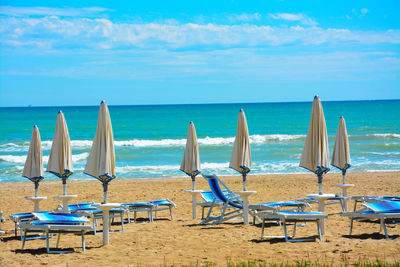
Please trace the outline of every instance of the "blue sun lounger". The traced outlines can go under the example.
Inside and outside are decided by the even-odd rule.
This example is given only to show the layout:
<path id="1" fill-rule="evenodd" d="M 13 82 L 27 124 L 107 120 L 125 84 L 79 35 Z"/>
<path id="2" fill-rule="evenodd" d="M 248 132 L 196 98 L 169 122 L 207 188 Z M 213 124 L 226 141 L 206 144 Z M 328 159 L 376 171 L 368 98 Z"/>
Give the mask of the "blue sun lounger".
<path id="1" fill-rule="evenodd" d="M 121 206 L 125 207 L 127 211 L 128 223 L 131 223 L 130 214 L 130 212 L 133 212 L 134 216 L 134 222 L 136 222 L 137 212 L 143 212 L 141 211 L 147 212 L 148 216 L 150 222 L 153 222 L 153 218 L 152 214 L 154 206 L 154 205 L 150 203 L 145 201 L 145 202 L 126 203 L 122 203 Z"/>
<path id="2" fill-rule="evenodd" d="M 98 234 L 97 228 L 98 224 L 97 221 L 101 219 L 102 221 L 103 217 L 103 211 L 99 209 L 96 207 L 94 202 L 85 202 L 83 203 L 79 203 L 69 204 L 68 207 L 71 213 L 78 214 L 85 216 L 88 218 L 92 219 L 92 223 L 93 229 L 95 235 Z M 126 210 L 126 209 L 122 207 L 120 208 L 114 208 L 109 211 L 109 218 L 113 218 L 112 219 L 113 222 L 115 218 L 120 218 L 121 224 L 121 230 L 115 230 L 111 232 L 124 232 L 124 222 L 123 215 L 125 214 Z"/>
<path id="3" fill-rule="evenodd" d="M 171 220 L 173 220 L 173 217 L 172 208 L 177 208 L 177 206 L 174 202 L 167 198 L 166 199 L 147 201 L 147 202 L 153 205 L 153 207 L 152 211 L 153 211 L 155 215 L 152 218 L 157 217 L 157 212 L 160 211 L 165 210 L 169 210 Z"/>
<path id="4" fill-rule="evenodd" d="M 371 219 L 371 220 L 376 219 L 380 221 L 380 230 L 383 229 L 387 239 L 390 239 L 386 228 L 385 221 L 395 221 L 400 219 L 400 201 L 385 201 L 383 202 L 378 202 L 368 203 L 362 204 L 363 208 L 357 211 L 350 212 L 346 212 L 341 214 L 342 216 L 346 216 L 350 218 L 350 228 L 349 235 L 352 235 L 353 223 L 354 220 L 358 220 Z"/>
<path id="5" fill-rule="evenodd" d="M 57 232 L 58 236 L 56 247 L 57 248 L 59 243 L 60 237 L 62 233 L 66 233 L 81 234 L 82 240 L 82 247 L 83 253 L 85 250 L 85 233 L 88 231 L 93 230 L 93 227 L 89 225 L 84 224 L 90 221 L 85 217 L 81 215 L 77 214 L 65 213 L 54 213 L 33 213 L 33 217 L 29 221 L 23 222 L 20 226 L 24 233 L 22 243 L 22 249 L 24 248 L 25 242 L 27 239 L 26 237 L 28 232 L 40 232 L 45 233 L 46 237 L 46 241 L 47 253 L 61 253 L 72 252 L 70 251 L 58 251 L 50 250 L 49 235 Z"/>
<path id="6" fill-rule="evenodd" d="M 207 181 L 210 187 L 213 198 L 207 216 L 201 223 L 204 224 L 217 224 L 243 215 L 243 210 L 241 197 L 234 194 L 222 181 L 222 180 L 215 175 L 202 175 Z M 270 202 L 253 204 L 249 205 L 249 209 L 254 217 L 260 211 L 268 210 L 272 210 L 276 211 L 282 209 L 297 211 L 301 211 L 309 204 L 301 201 L 293 200 L 295 201 L 288 201 Z M 212 209 L 216 206 L 222 206 L 221 211 L 221 215 L 216 217 L 211 216 Z M 233 210 L 228 211 L 227 208 L 232 208 Z M 221 189 L 220 185 L 222 185 L 225 190 Z"/>
<path id="7" fill-rule="evenodd" d="M 165 210 L 169 210 L 170 214 L 171 220 L 173 220 L 173 217 L 172 208 L 176 208 L 177 206 L 174 202 L 167 198 L 165 199 L 155 200 L 139 202 L 129 203 L 124 203 L 120 204 L 127 209 L 128 221 L 130 224 L 130 219 L 129 212 L 133 212 L 134 214 L 134 221 L 136 221 L 136 212 L 143 211 L 144 211 L 148 212 L 149 220 L 151 223 L 155 219 L 153 218 L 157 216 L 157 212 L 160 211 Z M 154 211 L 154 216 L 153 214 Z"/>
<path id="8" fill-rule="evenodd" d="M 400 196 L 372 196 L 365 195 L 361 196 L 352 196 L 351 198 L 354 202 L 354 207 L 353 211 L 356 211 L 357 209 L 357 204 L 360 203 L 372 203 L 379 202 L 396 201 L 400 201 Z"/>
<path id="9" fill-rule="evenodd" d="M 336 204 L 340 204 L 343 212 L 344 211 L 345 211 L 344 201 L 345 199 L 344 197 L 339 195 L 335 195 L 334 197 L 331 197 L 327 199 L 324 203 L 325 206 L 330 205 Z M 307 198 L 313 203 L 318 203 L 318 201 L 313 198 Z"/>
<path id="10" fill-rule="evenodd" d="M 33 212 L 27 212 L 23 213 L 17 213 L 9 215 L 9 218 L 14 222 L 14 226 L 15 230 L 14 230 L 16 238 L 17 236 L 19 231 L 21 240 L 22 242 L 23 238 L 23 233 L 21 227 L 20 229 L 20 225 L 27 221 L 28 221 L 34 217 Z M 27 240 L 42 238 L 46 238 L 43 236 L 32 236 L 30 237 L 26 237 L 26 241 Z M 40 212 L 36 212 L 39 213 L 48 213 L 51 211 L 42 211 Z"/>
<path id="11" fill-rule="evenodd" d="M 257 214 L 262 220 L 261 240 L 267 238 L 285 238 L 285 242 L 296 242 L 313 241 L 316 239 L 310 238 L 300 238 L 294 239 L 297 223 L 298 222 L 315 222 L 317 225 L 318 233 L 318 237 L 320 241 L 322 241 L 321 226 L 321 221 L 327 218 L 328 216 L 322 212 L 300 211 L 264 211 Z M 264 236 L 265 221 L 279 221 L 283 225 L 284 231 L 284 236 Z M 288 235 L 287 227 L 287 223 L 293 223 L 294 225 L 293 232 L 291 236 Z"/>

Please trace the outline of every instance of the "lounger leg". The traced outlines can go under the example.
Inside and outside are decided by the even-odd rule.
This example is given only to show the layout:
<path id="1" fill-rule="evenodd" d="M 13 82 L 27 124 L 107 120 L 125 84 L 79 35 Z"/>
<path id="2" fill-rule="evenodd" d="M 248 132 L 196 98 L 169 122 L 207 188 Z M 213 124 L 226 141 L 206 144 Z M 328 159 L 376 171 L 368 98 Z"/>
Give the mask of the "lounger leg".
<path id="1" fill-rule="evenodd" d="M 23 233 L 22 228 L 20 228 L 20 236 L 21 240 L 22 238 Z"/>
<path id="2" fill-rule="evenodd" d="M 24 246 L 26 239 L 27 232 L 28 231 L 24 230 L 24 234 L 22 240 L 22 248 L 23 250 Z M 21 236 L 22 238 L 22 235 Z"/>
<path id="3" fill-rule="evenodd" d="M 50 233 L 46 232 L 46 239 L 47 253 L 50 253 L 49 242 L 49 234 Z"/>
<path id="4" fill-rule="evenodd" d="M 347 200 L 341 199 L 340 198 L 340 202 L 342 207 L 342 211 L 344 212 L 348 211 L 346 210 L 347 206 Z"/>
<path id="5" fill-rule="evenodd" d="M 203 205 L 202 210 L 202 215 L 201 219 L 204 219 L 204 209 L 205 207 Z"/>
<path id="6" fill-rule="evenodd" d="M 93 218 L 93 223 L 94 235 L 98 234 L 96 232 L 97 225 L 97 222 L 95 218 Z"/>
<path id="7" fill-rule="evenodd" d="M 353 217 L 350 222 L 350 226 L 349 235 L 353 234 L 352 233 L 353 223 Z"/>
<path id="8" fill-rule="evenodd" d="M 57 238 L 56 247 L 57 249 L 58 247 L 60 238 L 61 234 L 62 233 L 59 233 Z"/>
<path id="9" fill-rule="evenodd" d="M 171 219 L 172 221 L 173 219 L 172 207 L 169 207 Z"/>
<path id="10" fill-rule="evenodd" d="M 292 236 L 294 239 L 296 228 L 297 222 L 294 222 L 293 234 Z"/>
<path id="11" fill-rule="evenodd" d="M 287 230 L 286 221 L 283 221 L 284 233 L 286 242 L 290 242 L 289 241 L 287 234 Z"/>
<path id="12" fill-rule="evenodd" d="M 124 232 L 124 225 L 123 214 L 122 212 L 120 216 L 121 220 L 122 228 L 122 232 Z"/>
<path id="13" fill-rule="evenodd" d="M 261 238 L 259 239 L 263 240 L 264 234 L 265 220 L 264 218 L 262 221 L 262 223 Z"/>
<path id="14" fill-rule="evenodd" d="M 130 213 L 129 215 L 130 211 L 128 209 L 127 213 L 128 223 L 130 224 L 131 223 L 130 218 Z"/>
<path id="15" fill-rule="evenodd" d="M 321 224 L 321 220 L 317 220 L 317 226 L 319 238 L 319 239 L 322 243 L 322 237 Z"/>
<path id="16" fill-rule="evenodd" d="M 85 252 L 85 238 L 84 231 L 82 231 L 82 251 Z"/>
<path id="17" fill-rule="evenodd" d="M 384 222 L 384 218 L 383 218 L 380 220 L 381 228 L 385 229 L 384 230 L 384 234 L 385 232 L 386 239 L 390 239 L 388 234 L 387 229 Z"/>

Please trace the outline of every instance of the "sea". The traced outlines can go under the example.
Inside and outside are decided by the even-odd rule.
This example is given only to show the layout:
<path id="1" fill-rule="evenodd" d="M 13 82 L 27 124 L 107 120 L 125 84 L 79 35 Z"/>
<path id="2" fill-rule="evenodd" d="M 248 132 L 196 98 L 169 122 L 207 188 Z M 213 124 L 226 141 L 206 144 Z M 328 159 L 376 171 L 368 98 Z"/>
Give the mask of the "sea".
<path id="1" fill-rule="evenodd" d="M 312 106 L 311 102 L 274 103 L 201 104 L 169 105 L 146 105 L 126 106 L 108 105 L 114 132 L 117 178 L 156 178 L 187 177 L 179 168 L 184 152 L 189 122 L 193 121 L 196 129 L 199 145 L 202 172 L 223 175 L 240 175 L 228 167 L 235 137 L 239 110 L 244 109 L 249 129 L 252 158 L 251 174 L 300 173 L 309 173 L 305 169 L 298 167 L 309 125 Z M 55 129 L 58 110 L 63 110 L 69 130 L 72 148 L 74 172 L 70 179 L 93 179 L 83 173 L 96 130 L 99 106 L 65 106 L 61 107 L 0 107 L 0 182 L 28 181 L 21 175 L 29 148 L 32 127 L 37 124 L 41 134 L 44 168 L 47 164 Z M 400 171 L 400 100 L 382 100 L 378 101 L 342 101 L 322 102 L 326 121 L 329 141 L 329 150 L 331 156 L 340 117 L 345 117 L 349 138 L 351 158 L 351 167 L 347 172 Z M 60 179 L 50 173 L 45 172 L 45 180 L 55 180 Z M 341 172 L 332 165 L 330 172 Z"/>

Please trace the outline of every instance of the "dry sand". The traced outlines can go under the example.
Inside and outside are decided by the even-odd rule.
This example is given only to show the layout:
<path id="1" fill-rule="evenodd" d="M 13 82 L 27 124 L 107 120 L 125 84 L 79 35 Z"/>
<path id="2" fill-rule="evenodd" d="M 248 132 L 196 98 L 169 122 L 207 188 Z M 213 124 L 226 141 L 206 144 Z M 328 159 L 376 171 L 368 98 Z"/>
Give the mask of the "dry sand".
<path id="1" fill-rule="evenodd" d="M 379 224 L 360 222 L 355 223 L 352 237 L 348 236 L 349 226 L 349 219 L 336 215 L 341 211 L 339 205 L 329 205 L 326 210 L 331 215 L 327 221 L 327 232 L 323 242 L 286 243 L 281 239 L 259 241 L 261 229 L 259 224 L 244 226 L 237 222 L 228 223 L 215 226 L 199 226 L 200 219 L 193 220 L 191 214 L 191 196 L 183 192 L 191 187 L 191 178 L 178 178 L 174 179 L 117 179 L 111 182 L 109 188 L 109 202 L 131 202 L 156 199 L 169 198 L 179 206 L 174 211 L 174 220 L 170 222 L 167 211 L 162 211 L 153 223 L 143 220 L 126 225 L 124 233 L 111 233 L 110 238 L 111 246 L 102 247 L 102 235 L 86 235 L 86 253 L 47 254 L 45 250 L 45 240 L 29 240 L 21 251 L 21 241 L 14 237 L 14 225 L 9 219 L 2 227 L 6 232 L 0 243 L 0 266 L 52 265 L 59 266 L 124 266 L 199 265 L 209 262 L 222 267 L 230 262 L 294 263 L 298 261 L 307 261 L 331 264 L 339 264 L 381 260 L 388 263 L 400 262 L 400 225 L 391 225 L 387 228 L 393 239 L 387 241 L 379 230 Z M 310 193 L 316 193 L 318 189 L 316 176 L 311 174 L 250 175 L 248 179 L 248 190 L 256 190 L 257 194 L 249 199 L 253 203 L 301 198 Z M 347 180 L 356 186 L 349 190 L 349 195 L 400 195 L 400 172 L 387 172 L 353 173 L 349 172 Z M 0 206 L 6 216 L 12 213 L 33 211 L 33 204 L 23 198 L 34 194 L 34 185 L 30 182 L 0 183 Z M 92 201 L 101 202 L 103 196 L 101 183 L 94 180 L 68 180 L 68 193 L 78 195 L 77 202 Z M 40 182 L 39 195 L 50 197 L 41 202 L 41 210 L 53 209 L 60 203 L 51 197 L 62 193 L 61 181 L 45 181 Z M 341 174 L 331 173 L 324 177 L 324 193 L 342 193 L 334 184 L 341 182 Z M 79 236 L 69 235 L 61 236 L 60 247 L 81 250 Z M 241 176 L 235 177 L 223 177 L 224 182 L 233 190 L 242 190 Z M 314 223 L 306 226 L 298 228 L 297 236 L 313 236 L 317 233 Z M 266 229 L 268 234 L 282 235 L 282 227 L 272 226 Z M 196 178 L 196 189 L 207 189 L 206 181 L 202 178 Z M 54 246 L 57 238 L 52 238 L 50 244 Z M 313 205 L 312 209 L 316 210 L 317 206 Z"/>

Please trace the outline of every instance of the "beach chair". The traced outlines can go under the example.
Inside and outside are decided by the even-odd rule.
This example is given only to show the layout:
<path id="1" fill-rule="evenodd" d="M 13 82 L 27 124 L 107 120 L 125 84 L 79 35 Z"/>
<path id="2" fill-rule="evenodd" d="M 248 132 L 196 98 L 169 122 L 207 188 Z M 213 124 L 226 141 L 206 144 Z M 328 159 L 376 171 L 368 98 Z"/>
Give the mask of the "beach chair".
<path id="1" fill-rule="evenodd" d="M 94 234 L 99 234 L 97 230 L 98 222 L 98 220 L 102 220 L 103 218 L 103 211 L 97 208 L 95 203 L 93 202 L 85 202 L 83 203 L 79 203 L 69 204 L 68 207 L 71 213 L 83 215 L 92 220 L 92 223 Z M 111 231 L 109 232 L 124 232 L 124 221 L 123 217 L 126 211 L 127 210 L 123 207 L 119 208 L 114 208 L 109 211 L 109 218 L 111 218 L 110 223 L 111 224 L 113 223 L 115 218 L 120 218 L 121 224 L 121 230 L 117 230 Z"/>
<path id="2" fill-rule="evenodd" d="M 322 212 L 300 211 L 263 211 L 256 214 L 256 216 L 261 218 L 262 220 L 261 240 L 268 238 L 285 238 L 285 242 L 298 242 L 313 241 L 316 239 L 308 238 L 300 238 L 294 239 L 296 228 L 298 222 L 315 222 L 317 225 L 318 233 L 318 237 L 320 241 L 322 241 L 321 226 L 321 221 L 329 216 Z M 265 222 L 268 221 L 279 221 L 283 227 L 284 231 L 284 236 L 264 236 Z M 291 236 L 288 235 L 287 226 L 288 223 L 293 223 L 293 232 Z"/>
<path id="3" fill-rule="evenodd" d="M 202 224 L 216 224 L 232 219 L 236 217 L 242 217 L 243 213 L 242 211 L 243 209 L 241 197 L 234 194 L 222 181 L 222 180 L 215 175 L 202 175 L 207 181 L 210 187 L 213 197 L 208 213 L 206 218 L 201 218 L 203 219 Z M 250 214 L 254 217 L 253 222 L 255 221 L 255 216 L 257 212 L 264 210 L 275 210 L 283 209 L 299 211 L 303 210 L 305 206 L 310 206 L 306 201 L 293 200 L 295 201 L 288 201 L 270 202 L 253 204 L 249 205 Z M 222 206 L 221 211 L 221 215 L 216 217 L 211 216 L 212 209 L 217 206 Z M 221 190 L 220 183 L 224 188 L 226 190 Z M 228 210 L 231 208 L 232 210 Z"/>
<path id="4" fill-rule="evenodd" d="M 137 212 L 147 212 L 148 216 L 150 222 L 153 222 L 153 217 L 152 213 L 153 211 L 154 205 L 148 202 L 137 202 L 133 203 L 121 203 L 121 206 L 125 207 L 127 212 L 128 222 L 129 223 L 131 223 L 130 214 L 132 211 L 134 215 L 134 222 L 136 222 Z"/>
<path id="5" fill-rule="evenodd" d="M 363 220 L 367 219 L 372 220 L 380 220 L 380 232 L 383 228 L 386 239 L 390 239 L 387 230 L 385 223 L 389 221 L 394 222 L 400 219 L 400 201 L 386 201 L 382 202 L 376 202 L 366 203 L 362 204 L 363 208 L 359 210 L 351 212 L 345 212 L 340 215 L 350 217 L 350 226 L 349 235 L 352 235 L 353 223 L 354 220 Z"/>
<path id="6" fill-rule="evenodd" d="M 22 241 L 22 249 L 24 249 L 24 246 L 27 239 L 26 237 L 28 232 L 40 232 L 46 234 L 46 243 L 47 253 L 66 253 L 72 251 L 56 251 L 50 249 L 49 238 L 51 234 L 57 233 L 58 237 L 56 245 L 56 248 L 58 248 L 60 237 L 62 233 L 81 234 L 82 242 L 82 251 L 85 252 L 85 233 L 88 231 L 93 230 L 93 227 L 89 225 L 84 224 L 90 221 L 85 217 L 81 215 L 77 214 L 65 213 L 51 213 L 53 212 L 45 213 L 35 213 L 34 211 L 33 216 L 29 221 L 23 222 L 20 226 L 24 233 Z"/>
<path id="7" fill-rule="evenodd" d="M 243 209 L 241 197 L 234 194 L 222 181 L 222 180 L 215 175 L 201 175 L 205 178 L 209 185 L 213 195 L 213 199 L 209 208 L 206 218 L 203 219 L 200 224 L 218 224 L 231 219 L 243 216 Z M 211 216 L 212 211 L 214 207 L 222 205 L 219 216 Z M 220 186 L 221 184 L 224 188 L 225 194 Z M 229 207 L 232 210 L 228 210 Z"/>
<path id="8" fill-rule="evenodd" d="M 212 191 L 204 191 L 199 193 L 203 200 L 202 202 L 197 202 L 197 205 L 201 207 L 202 209 L 202 215 L 201 219 L 204 219 L 204 212 L 205 208 L 210 208 L 214 200 L 215 199 L 214 207 L 215 206 L 221 206 L 224 204 L 221 200 L 217 199 L 216 200 L 213 194 Z M 227 192 L 224 190 L 222 190 L 223 194 L 227 195 Z"/>

